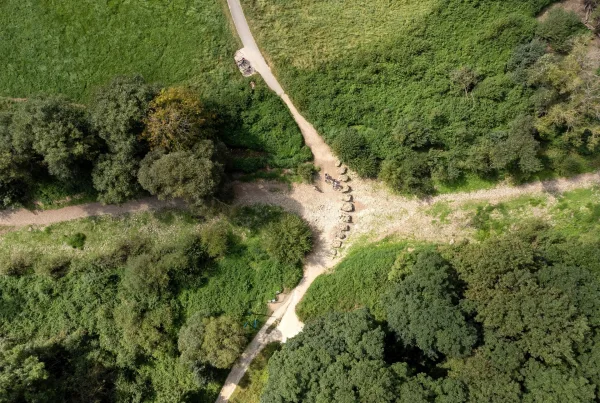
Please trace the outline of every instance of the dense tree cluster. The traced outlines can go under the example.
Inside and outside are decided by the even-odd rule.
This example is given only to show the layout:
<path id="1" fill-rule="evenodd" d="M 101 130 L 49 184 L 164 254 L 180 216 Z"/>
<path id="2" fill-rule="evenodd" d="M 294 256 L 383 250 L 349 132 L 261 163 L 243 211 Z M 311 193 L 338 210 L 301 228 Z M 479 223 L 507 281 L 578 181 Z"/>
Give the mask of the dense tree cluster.
<path id="1" fill-rule="evenodd" d="M 387 402 L 593 402 L 598 400 L 600 383 L 598 368 L 600 345 L 600 289 L 597 245 L 584 244 L 558 236 L 540 224 L 527 224 L 517 231 L 476 244 L 468 244 L 447 249 L 442 253 L 428 246 L 400 254 L 390 273 L 381 303 L 385 310 L 385 322 L 375 322 L 365 310 L 324 316 L 310 322 L 301 334 L 284 345 L 269 361 L 269 380 L 261 400 L 265 402 L 372 401 Z"/>
<path id="2" fill-rule="evenodd" d="M 130 227 L 152 220 L 149 216 L 107 220 L 93 223 L 93 228 L 101 233 L 108 230 L 111 237 L 100 240 L 101 248 L 88 249 L 91 242 L 99 242 L 97 233 L 69 252 L 61 245 L 53 247 L 39 240 L 61 238 L 60 227 L 49 227 L 47 231 L 23 232 L 19 245 L 0 250 L 0 401 L 142 402 L 213 401 L 223 376 L 245 348 L 253 329 L 243 324 L 262 312 L 276 291 L 295 286 L 302 276 L 302 263 L 298 261 L 282 263 L 269 255 L 273 252 L 267 229 L 276 221 L 287 222 L 288 214 L 274 208 L 248 208 L 235 212 L 234 218 L 221 217 L 201 226 L 189 215 L 173 216 L 166 213 L 157 217 L 165 224 L 148 224 L 125 236 L 112 231 L 129 231 Z M 307 224 L 301 221 L 303 228 L 297 240 L 303 245 L 310 245 L 310 232 Z M 43 249 L 44 253 L 15 254 L 13 249 L 23 248 L 28 243 L 35 244 L 34 250 Z M 189 222 L 184 229 L 177 227 L 180 218 Z"/>
<path id="3" fill-rule="evenodd" d="M 55 199 L 83 191 L 95 195 L 103 203 L 121 203 L 146 192 L 164 198 L 182 198 L 196 206 L 203 205 L 218 193 L 222 196 L 225 168 L 255 171 L 272 162 L 270 156 L 280 156 L 282 161 L 274 161 L 275 166 L 293 167 L 309 159 L 311 154 L 298 138 L 272 139 L 268 145 L 246 135 L 242 143 L 230 132 L 244 133 L 248 130 L 259 130 L 262 137 L 273 135 L 274 127 L 292 118 L 280 114 L 265 122 L 249 117 L 236 115 L 254 112 L 251 98 L 244 105 L 206 106 L 194 90 L 184 87 L 161 88 L 147 83 L 139 76 L 115 78 L 107 85 L 96 90 L 87 106 L 75 104 L 62 97 L 33 98 L 0 108 L 0 136 L 2 140 L 0 151 L 0 207 L 29 202 L 40 195 L 39 189 L 57 188 Z M 242 149 L 231 159 L 223 140 L 238 148 L 250 148 L 262 152 L 263 157 L 249 165 Z M 251 120 L 256 126 L 240 129 L 240 121 Z M 260 103 L 269 99 L 263 95 L 257 94 Z M 278 127 L 286 132 L 292 129 Z"/>

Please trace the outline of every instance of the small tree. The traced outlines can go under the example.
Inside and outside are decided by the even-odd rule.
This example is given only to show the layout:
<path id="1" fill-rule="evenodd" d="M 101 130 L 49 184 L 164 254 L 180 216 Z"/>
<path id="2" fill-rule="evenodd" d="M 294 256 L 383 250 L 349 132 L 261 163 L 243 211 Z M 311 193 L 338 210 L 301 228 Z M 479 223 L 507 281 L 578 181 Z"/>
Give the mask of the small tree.
<path id="1" fill-rule="evenodd" d="M 215 194 L 222 179 L 223 168 L 220 164 L 212 161 L 209 156 L 201 155 L 192 151 L 178 151 L 167 154 L 157 152 L 149 153 L 142 162 L 138 177 L 140 183 L 143 188 L 162 199 L 171 198 L 182 198 L 191 203 L 200 204 L 205 200 Z"/>
<path id="2" fill-rule="evenodd" d="M 242 352 L 246 344 L 247 340 L 243 329 L 239 322 L 227 316 L 221 316 L 216 318 L 208 318 L 203 321 L 204 329 L 204 337 L 200 351 L 204 360 L 214 367 L 223 369 L 228 368 L 232 365 Z"/>
<path id="3" fill-rule="evenodd" d="M 265 248 L 271 257 L 283 263 L 290 264 L 298 264 L 312 248 L 312 234 L 310 229 L 306 223 L 298 216 L 290 214 L 285 214 L 281 219 L 269 225 L 265 230 L 265 238 L 264 242 Z"/>
<path id="4" fill-rule="evenodd" d="M 142 136 L 147 139 L 152 149 L 174 150 L 182 150 L 190 148 L 199 140 L 213 137 L 207 125 L 207 118 L 202 104 L 196 94 L 190 90 L 182 87 L 172 87 L 161 91 L 159 95 L 150 103 L 150 111 L 145 121 L 146 128 Z"/>
<path id="5" fill-rule="evenodd" d="M 464 90 L 466 96 L 468 97 L 469 92 L 474 88 L 478 81 L 477 74 L 469 66 L 463 66 L 450 73 L 450 78 L 455 85 Z"/>

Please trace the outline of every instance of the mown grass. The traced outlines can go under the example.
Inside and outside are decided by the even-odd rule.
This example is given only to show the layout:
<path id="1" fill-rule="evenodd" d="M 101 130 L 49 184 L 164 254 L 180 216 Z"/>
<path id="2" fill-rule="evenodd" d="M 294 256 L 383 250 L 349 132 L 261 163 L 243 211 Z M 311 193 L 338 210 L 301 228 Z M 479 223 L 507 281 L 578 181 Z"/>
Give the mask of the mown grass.
<path id="1" fill-rule="evenodd" d="M 100 1 L 87 0 L 71 1 L 8 0 L 0 3 L 0 95 L 24 98 L 39 93 L 61 93 L 78 100 L 84 100 L 94 86 L 106 83 L 115 75 L 142 74 L 148 81 L 166 84 L 185 83 L 195 84 L 213 93 L 236 73 L 232 58 L 236 46 L 224 15 L 221 2 L 184 0 L 141 2 L 132 2 L 120 0 Z"/>

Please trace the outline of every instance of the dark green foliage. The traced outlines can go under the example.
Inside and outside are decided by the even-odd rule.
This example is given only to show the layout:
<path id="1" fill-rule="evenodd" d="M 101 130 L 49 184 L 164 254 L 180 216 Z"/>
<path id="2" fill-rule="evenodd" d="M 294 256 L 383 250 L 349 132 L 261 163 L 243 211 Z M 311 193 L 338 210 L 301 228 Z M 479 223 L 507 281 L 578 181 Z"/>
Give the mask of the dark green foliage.
<path id="1" fill-rule="evenodd" d="M 530 42 L 516 47 L 510 59 L 508 60 L 506 68 L 511 73 L 514 80 L 519 83 L 526 84 L 528 76 L 527 69 L 534 65 L 537 60 L 546 53 L 546 44 L 537 38 Z"/>
<path id="2" fill-rule="evenodd" d="M 84 245 L 85 245 L 86 235 L 82 233 L 76 233 L 72 235 L 68 237 L 67 236 L 66 242 L 68 245 L 76 249 L 83 249 Z"/>
<path id="3" fill-rule="evenodd" d="M 312 235 L 310 227 L 300 218 L 294 215 L 285 215 L 279 220 L 265 228 L 265 247 L 270 256 L 279 261 L 286 264 L 296 265 L 302 261 L 304 257 L 312 248 Z"/>
<path id="4" fill-rule="evenodd" d="M 106 143 L 111 153 L 132 156 L 140 147 L 138 137 L 143 129 L 143 121 L 147 114 L 149 104 L 158 91 L 154 86 L 148 85 L 140 75 L 131 77 L 116 77 L 109 84 L 96 90 L 94 97 L 90 105 L 90 121 L 99 135 Z"/>
<path id="5" fill-rule="evenodd" d="M 325 317 L 315 320 L 320 313 L 335 310 L 351 311 L 366 305 L 378 312 L 385 311 L 380 317 L 390 332 L 384 343 L 386 361 L 395 375 L 389 387 L 398 402 L 528 402 L 553 401 L 594 402 L 598 399 L 600 351 L 600 304 L 600 267 L 597 262 L 598 237 L 586 241 L 565 237 L 537 222 L 523 224 L 506 234 L 477 243 L 440 247 L 441 254 L 432 247 L 399 253 L 406 245 L 396 245 L 396 260 L 387 258 L 388 273 L 374 257 L 393 250 L 391 245 L 372 246 L 354 251 L 331 274 L 315 282 L 299 307 L 304 319 L 325 329 Z M 269 379 L 274 378 L 273 384 L 287 385 L 294 390 L 292 381 L 280 380 L 270 368 Z M 380 302 L 372 303 L 373 296 L 387 294 Z M 316 344 L 322 340 L 321 335 L 313 335 Z M 328 368 L 333 369 L 338 362 L 331 360 Z M 274 370 L 287 372 L 277 365 Z"/>
<path id="6" fill-rule="evenodd" d="M 487 136 L 482 139 L 475 152 L 481 154 L 475 157 L 481 162 L 479 169 L 481 172 L 502 171 L 506 171 L 519 178 L 525 178 L 543 169 L 542 164 L 538 157 L 539 143 L 534 137 L 535 130 L 533 118 L 523 116 L 516 119 L 511 124 L 506 132 L 492 132 Z"/>
<path id="7" fill-rule="evenodd" d="M 372 155 L 365 138 L 360 132 L 352 128 L 347 128 L 336 133 L 332 144 L 332 148 L 342 161 L 346 163 L 361 176 L 370 177 L 376 176 L 378 168 L 378 163 L 374 156 Z"/>
<path id="8" fill-rule="evenodd" d="M 346 314 L 333 313 L 306 325 L 302 333 L 286 343 L 281 350 L 275 353 L 269 361 L 269 379 L 261 400 L 263 403 L 304 402 L 308 403 L 325 401 L 348 402 L 352 401 L 367 402 L 371 401 L 384 402 L 393 402 L 392 386 L 394 377 L 384 360 L 384 332 L 374 322 L 366 311 L 362 310 L 354 313 Z"/>
<path id="9" fill-rule="evenodd" d="M 419 196 L 424 196 L 433 193 L 434 189 L 427 155 L 408 150 L 392 158 L 387 159 L 382 163 L 379 177 L 393 189 L 401 193 L 410 194 L 415 194 Z"/>
<path id="10" fill-rule="evenodd" d="M 132 156 L 124 153 L 110 154 L 101 156 L 96 164 L 92 173 L 92 178 L 94 187 L 99 193 L 99 200 L 107 204 L 119 204 L 131 199 L 140 193 L 141 189 L 136 176 L 139 164 Z"/>
<path id="11" fill-rule="evenodd" d="M 17 114 L 14 118 L 13 143 L 18 151 L 22 154 L 36 153 L 42 160 L 50 174 L 63 181 L 77 179 L 83 172 L 84 162 L 94 160 L 96 140 L 90 133 L 84 109 L 79 106 L 72 105 L 63 98 L 49 98 L 26 103 L 24 107 L 18 109 Z"/>
<path id="12" fill-rule="evenodd" d="M 137 401 L 179 402 L 184 400 L 213 401 L 227 372 L 214 369 L 229 367 L 243 349 L 248 339 L 243 323 L 257 319 L 262 324 L 268 300 L 284 287 L 284 279 L 292 277 L 298 282 L 302 267 L 281 264 L 270 258 L 265 249 L 265 234 L 221 218 L 233 234 L 228 249 L 217 261 L 209 257 L 198 231 L 198 222 L 186 213 L 169 211 L 160 213 L 145 213 L 119 218 L 101 217 L 55 224 L 42 231 L 19 231 L 3 234 L 0 255 L 0 333 L 11 345 L 0 342 L 0 400 L 17 401 Z M 277 208 L 262 216 L 256 207 L 239 213 L 239 222 L 262 222 L 263 227 L 287 215 Z M 85 231 L 87 237 L 84 250 L 65 249 L 65 236 L 77 231 Z"/>
<path id="13" fill-rule="evenodd" d="M 560 7 L 556 7 L 550 11 L 544 20 L 538 26 L 536 33 L 539 37 L 549 42 L 553 49 L 558 52 L 565 53 L 569 51 L 571 47 L 568 41 L 572 37 L 579 32 L 585 31 L 585 27 L 581 21 L 578 15 L 571 11 L 566 11 Z"/>
<path id="14" fill-rule="evenodd" d="M 12 346 L 5 341 L 0 341 L 0 401 L 4 402 L 19 401 L 27 401 L 43 399 L 43 395 L 39 394 L 32 386 L 44 380 L 48 377 L 48 373 L 43 362 L 38 357 L 30 346 L 26 345 L 20 345 Z"/>
<path id="15" fill-rule="evenodd" d="M 412 265 L 405 268 L 407 274 L 399 283 L 386 297 L 387 320 L 392 330 L 397 334 L 399 339 L 404 345 L 417 347 L 429 356 L 436 357 L 441 353 L 446 356 L 457 357 L 469 355 L 477 339 L 475 328 L 467 322 L 464 315 L 458 305 L 460 299 L 459 292 L 460 288 L 457 284 L 457 277 L 447 262 L 436 252 L 424 251 L 417 254 Z"/>
<path id="16" fill-rule="evenodd" d="M 299 176 L 300 176 L 305 183 L 313 183 L 315 175 L 318 171 L 314 164 L 310 163 L 305 163 L 298 166 L 296 171 Z"/>
<path id="17" fill-rule="evenodd" d="M 194 151 L 178 151 L 165 154 L 161 152 L 150 152 L 141 163 L 138 178 L 141 186 L 152 194 L 157 195 L 161 198 L 182 198 L 193 204 L 200 204 L 215 194 L 222 179 L 223 170 L 221 165 L 213 160 L 215 151 L 211 141 L 207 140 L 202 150 Z"/>

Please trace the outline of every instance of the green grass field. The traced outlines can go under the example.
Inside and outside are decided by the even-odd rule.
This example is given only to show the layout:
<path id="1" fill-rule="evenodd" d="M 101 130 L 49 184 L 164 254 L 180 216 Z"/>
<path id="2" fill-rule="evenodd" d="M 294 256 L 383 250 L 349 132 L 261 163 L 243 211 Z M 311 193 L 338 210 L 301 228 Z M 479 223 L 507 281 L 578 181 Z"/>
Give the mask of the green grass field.
<path id="1" fill-rule="evenodd" d="M 78 100 L 83 100 L 96 85 L 104 84 L 116 75 L 141 74 L 150 82 L 160 82 L 166 85 L 188 83 L 216 92 L 211 87 L 233 79 L 237 71 L 231 59 L 237 45 L 230 31 L 220 1 L 196 1 L 188 0 L 131 2 L 120 0 L 99 1 L 7 0 L 0 5 L 0 96 L 24 97 L 40 93 L 61 93 Z"/>
<path id="2" fill-rule="evenodd" d="M 297 312 L 302 321 L 306 321 L 323 315 L 331 311 L 348 311 L 364 306 L 368 307 L 377 318 L 381 319 L 384 315 L 380 302 L 381 295 L 386 289 L 388 282 L 388 274 L 397 256 L 409 246 L 406 242 L 399 242 L 395 240 L 375 244 L 360 245 L 353 248 L 331 273 L 320 276 L 316 279 L 303 299 L 298 306 Z"/>

